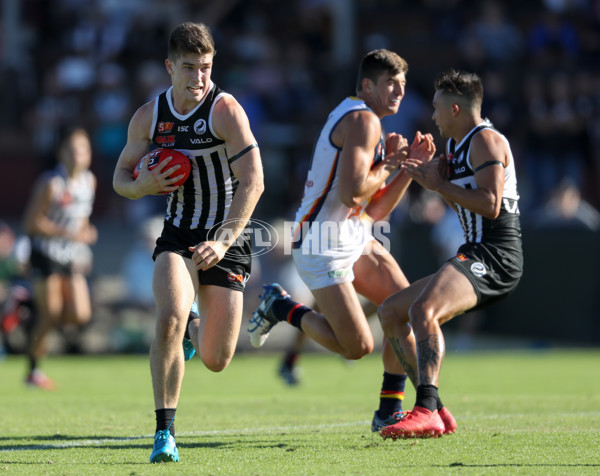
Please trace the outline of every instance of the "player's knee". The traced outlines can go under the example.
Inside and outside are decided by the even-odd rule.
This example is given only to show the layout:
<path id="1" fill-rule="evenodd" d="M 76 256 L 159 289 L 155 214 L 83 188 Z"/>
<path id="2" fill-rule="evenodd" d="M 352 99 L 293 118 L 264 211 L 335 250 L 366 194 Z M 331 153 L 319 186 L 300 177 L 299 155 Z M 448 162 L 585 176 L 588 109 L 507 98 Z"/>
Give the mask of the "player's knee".
<path id="1" fill-rule="evenodd" d="M 74 312 L 64 317 L 67 323 L 71 323 L 78 326 L 83 326 L 89 323 L 91 319 L 91 311 L 77 311 L 79 312 Z"/>
<path id="2" fill-rule="evenodd" d="M 387 299 L 378 307 L 377 314 L 384 334 L 393 334 L 400 327 L 408 323 L 407 316 L 401 312 Z"/>
<path id="3" fill-rule="evenodd" d="M 177 317 L 169 313 L 160 313 L 156 325 L 156 338 L 160 340 L 161 339 L 165 341 L 170 341 L 177 338 L 181 333 L 182 335 L 184 331 L 182 325 Z"/>
<path id="4" fill-rule="evenodd" d="M 350 346 L 344 348 L 341 354 L 345 359 L 352 360 L 358 360 L 371 353 L 374 349 L 374 344 L 372 340 L 364 340 L 357 342 Z"/>
<path id="5" fill-rule="evenodd" d="M 425 302 L 420 300 L 416 300 L 412 305 L 409 310 L 410 321 L 413 328 L 417 329 L 429 326 L 432 323 L 436 321 L 437 317 L 434 311 L 434 309 Z"/>
<path id="6" fill-rule="evenodd" d="M 202 360 L 207 369 L 213 372 L 220 372 L 226 369 L 232 359 L 232 356 L 220 354 L 221 355 L 214 355 L 208 356 L 202 355 Z"/>
<path id="7" fill-rule="evenodd" d="M 378 317 L 382 328 L 385 333 L 389 331 L 393 323 L 394 313 L 388 301 L 386 300 L 378 307 L 377 312 Z"/>
<path id="8" fill-rule="evenodd" d="M 48 312 L 43 315 L 42 324 L 49 327 L 56 326 L 57 326 L 61 323 L 62 317 L 61 313 L 57 312 Z"/>

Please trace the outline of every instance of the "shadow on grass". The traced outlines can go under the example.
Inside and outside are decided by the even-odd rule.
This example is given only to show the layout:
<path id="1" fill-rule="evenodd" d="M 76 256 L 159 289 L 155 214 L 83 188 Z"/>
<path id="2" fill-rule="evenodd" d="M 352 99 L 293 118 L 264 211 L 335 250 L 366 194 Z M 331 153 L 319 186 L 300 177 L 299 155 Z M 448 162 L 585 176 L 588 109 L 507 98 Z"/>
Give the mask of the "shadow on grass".
<path id="1" fill-rule="evenodd" d="M 6 453 L 16 451 L 65 450 L 76 448 L 91 448 L 119 450 L 124 449 L 152 449 L 152 436 L 119 437 L 115 436 L 84 436 L 62 435 L 56 435 L 46 435 L 11 437 L 0 437 L 0 453 Z M 237 438 L 229 440 L 226 438 L 222 441 L 202 441 L 186 442 L 186 440 L 198 438 L 193 436 L 182 436 L 177 438 L 177 446 L 181 449 L 198 449 L 202 448 L 223 449 L 246 447 L 255 449 L 264 448 L 290 448 L 290 445 L 280 442 L 261 441 L 251 437 L 247 440 Z M 42 441 L 46 443 L 32 443 L 14 444 L 15 441 L 26 441 L 31 442 Z M 137 444 L 132 441 L 149 440 L 146 442 Z"/>

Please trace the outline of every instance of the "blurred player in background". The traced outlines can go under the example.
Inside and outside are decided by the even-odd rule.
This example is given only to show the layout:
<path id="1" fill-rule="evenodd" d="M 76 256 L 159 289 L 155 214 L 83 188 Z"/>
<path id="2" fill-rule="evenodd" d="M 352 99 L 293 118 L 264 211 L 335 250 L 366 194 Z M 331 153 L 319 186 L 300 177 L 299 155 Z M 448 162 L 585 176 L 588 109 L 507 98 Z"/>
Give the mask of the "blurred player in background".
<path id="1" fill-rule="evenodd" d="M 30 245 L 29 237 L 23 235 L 18 237 L 12 227 L 0 220 L 0 332 L 3 342 L 0 343 L 0 356 L 5 352 L 19 353 L 24 350 L 16 348 L 22 343 L 23 339 L 30 331 L 33 320 L 33 302 L 29 277 Z M 22 332 L 15 337 L 14 331 L 21 326 Z"/>
<path id="2" fill-rule="evenodd" d="M 30 238 L 31 244 L 30 268 L 36 313 L 36 319 L 31 332 L 28 353 L 30 366 L 26 381 L 27 384 L 50 390 L 55 388 L 54 382 L 39 369 L 39 361 L 47 354 L 47 336 L 58 325 L 72 324 L 80 327 L 90 321 L 92 311 L 90 295 L 86 275 L 90 272 L 92 264 L 92 253 L 89 247 L 97 241 L 97 230 L 90 222 L 96 190 L 96 178 L 90 170 L 92 151 L 90 140 L 86 131 L 79 127 L 67 132 L 62 139 L 58 151 L 58 164 L 54 170 L 46 172 L 37 180 L 23 218 L 23 229 Z"/>
<path id="3" fill-rule="evenodd" d="M 171 77 L 172 87 L 138 109 L 130 122 L 127 142 L 119 158 L 114 174 L 113 185 L 116 192 L 129 199 L 169 192 L 164 227 L 155 247 L 153 289 L 157 312 L 156 334 L 150 350 L 150 358 L 156 416 L 155 440 L 150 459 L 151 463 L 178 461 L 179 455 L 175 440 L 175 417 L 184 371 L 184 361 L 197 352 L 208 369 L 217 372 L 224 370 L 233 358 L 242 321 L 243 291 L 251 270 L 251 237 L 243 232 L 264 187 L 260 154 L 244 110 L 232 96 L 222 91 L 211 79 L 215 48 L 210 30 L 203 24 L 183 23 L 173 29 L 169 38 L 166 68 Z M 182 176 L 166 161 L 151 171 L 147 166 L 147 155 L 151 146 L 179 149 L 191 157 L 192 173 L 181 187 L 172 185 Z M 201 319 L 188 319 L 196 294 L 198 294 Z M 142 157 L 145 162 L 136 181 L 132 177 L 132 172 Z"/>
<path id="4" fill-rule="evenodd" d="M 458 315 L 487 306 L 505 297 L 515 289 L 522 274 L 523 261 L 517 187 L 514 159 L 507 139 L 497 131 L 489 121 L 481 117 L 483 90 L 481 79 L 473 73 L 450 71 L 439 75 L 434 84 L 433 117 L 442 137 L 447 138 L 447 160 L 443 155 L 429 162 L 406 159 L 401 168 L 423 187 L 437 192 L 457 213 L 464 231 L 465 242 L 451 258 L 434 274 L 419 280 L 385 300 L 378 310 L 385 335 L 408 372 L 419 372 L 415 407 L 402 420 L 380 430 L 384 438 L 401 438 L 439 436 L 444 433 L 444 408 L 438 396 L 438 380 L 445 352 L 444 338 L 440 326 Z M 411 327 L 416 338 L 417 368 L 408 370 L 414 364 L 403 357 L 415 350 L 404 342 L 403 336 Z"/>
<path id="5" fill-rule="evenodd" d="M 312 292 L 320 313 L 292 299 L 284 289 L 276 283 L 266 286 L 259 305 L 250 322 L 248 330 L 252 344 L 258 348 L 264 343 L 272 327 L 279 322 L 286 321 L 304 332 L 324 347 L 349 359 L 360 359 L 374 349 L 373 337 L 359 299 L 359 293 L 378 306 L 390 295 L 408 286 L 409 282 L 392 256 L 372 235 L 369 222 L 384 220 L 396 206 L 411 182 L 408 173 L 401 172 L 390 178 L 407 156 L 426 161 L 431 159 L 435 151 L 432 136 L 418 133 L 410 148 L 406 139 L 392 132 L 383 139 L 381 118 L 397 113 L 405 93 L 407 62 L 396 53 L 386 50 L 373 50 L 365 56 L 360 64 L 356 91 L 358 96 L 345 98 L 330 115 L 317 141 L 300 208 L 297 212 L 292 254 L 299 274 Z M 383 426 L 395 422 L 400 414 L 407 376 L 388 343 L 384 341 L 383 350 L 384 373 L 379 406 L 373 415 L 372 430 L 376 431 Z M 404 335 L 408 347 L 415 347 L 412 332 Z M 416 386 L 416 374 L 410 378 Z"/>

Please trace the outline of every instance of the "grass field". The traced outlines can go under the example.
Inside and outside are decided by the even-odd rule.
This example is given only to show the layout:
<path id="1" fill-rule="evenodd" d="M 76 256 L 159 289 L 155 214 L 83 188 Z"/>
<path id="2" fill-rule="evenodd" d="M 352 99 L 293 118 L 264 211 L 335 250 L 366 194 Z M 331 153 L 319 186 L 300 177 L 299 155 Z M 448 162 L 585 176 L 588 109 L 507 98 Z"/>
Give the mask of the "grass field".
<path id="1" fill-rule="evenodd" d="M 295 388 L 286 387 L 275 375 L 278 354 L 239 354 L 223 374 L 211 374 L 197 358 L 188 362 L 176 423 L 181 462 L 177 464 L 150 465 L 147 460 L 151 449 L 154 420 L 148 360 L 146 356 L 54 357 L 45 361 L 44 369 L 61 385 L 57 392 L 48 393 L 24 387 L 22 380 L 26 366 L 23 357 L 11 356 L 0 362 L 1 387 L 0 398 L 0 474 L 101 475 L 201 474 L 220 475 L 287 475 L 492 474 L 600 474 L 600 351 L 551 350 L 534 352 L 484 352 L 447 355 L 440 384 L 442 399 L 455 415 L 459 426 L 456 434 L 437 439 L 385 441 L 370 432 L 370 420 L 377 405 L 382 371 L 378 356 L 371 356 L 351 365 L 330 354 L 310 354 L 302 358 L 303 384 Z M 413 406 L 414 389 L 407 389 L 405 409 Z"/>

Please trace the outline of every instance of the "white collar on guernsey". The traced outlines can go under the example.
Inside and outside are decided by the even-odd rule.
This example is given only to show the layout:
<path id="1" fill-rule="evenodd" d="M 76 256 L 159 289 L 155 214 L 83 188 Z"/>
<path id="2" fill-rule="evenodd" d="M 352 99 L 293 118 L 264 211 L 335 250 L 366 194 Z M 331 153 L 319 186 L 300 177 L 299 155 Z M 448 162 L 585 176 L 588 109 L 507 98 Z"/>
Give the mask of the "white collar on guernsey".
<path id="1" fill-rule="evenodd" d="M 481 122 L 471 129 L 463 138 L 460 143 L 455 146 L 455 150 L 459 150 L 462 146 L 465 141 L 470 139 L 478 129 L 482 127 L 482 126 L 487 127 L 493 127 L 493 126 L 490 120 L 486 118 L 484 118 Z"/>
<path id="2" fill-rule="evenodd" d="M 195 113 L 202 105 L 206 99 L 208 95 L 206 93 L 202 100 L 198 104 L 195 108 L 188 113 L 184 115 L 178 113 L 175 109 L 173 105 L 172 95 L 173 85 L 166 91 L 166 97 L 171 113 L 178 119 L 183 121 L 187 119 Z M 208 92 L 213 88 L 213 84 L 212 79 L 208 85 Z"/>

